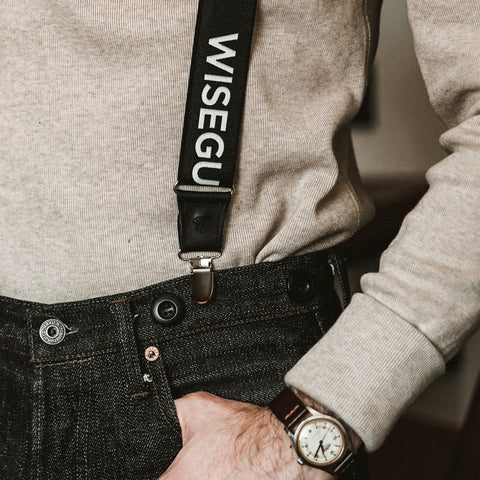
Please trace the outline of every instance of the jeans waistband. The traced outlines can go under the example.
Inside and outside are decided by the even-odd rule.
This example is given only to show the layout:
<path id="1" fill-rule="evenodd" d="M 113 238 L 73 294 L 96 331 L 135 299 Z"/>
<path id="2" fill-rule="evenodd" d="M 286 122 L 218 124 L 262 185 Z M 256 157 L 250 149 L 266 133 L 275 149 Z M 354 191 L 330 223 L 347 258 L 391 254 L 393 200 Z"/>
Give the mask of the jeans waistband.
<path id="1" fill-rule="evenodd" d="M 30 362 L 43 363 L 76 360 L 119 350 L 122 346 L 122 337 L 141 334 L 143 339 L 153 338 L 158 342 L 241 323 L 270 319 L 297 313 L 330 309 L 339 305 L 333 286 L 333 276 L 329 261 L 330 251 L 322 251 L 275 261 L 223 270 L 215 271 L 216 292 L 214 298 L 206 305 L 198 305 L 190 299 L 188 275 L 126 293 L 66 303 L 45 304 L 0 297 L 0 348 L 26 357 Z"/>

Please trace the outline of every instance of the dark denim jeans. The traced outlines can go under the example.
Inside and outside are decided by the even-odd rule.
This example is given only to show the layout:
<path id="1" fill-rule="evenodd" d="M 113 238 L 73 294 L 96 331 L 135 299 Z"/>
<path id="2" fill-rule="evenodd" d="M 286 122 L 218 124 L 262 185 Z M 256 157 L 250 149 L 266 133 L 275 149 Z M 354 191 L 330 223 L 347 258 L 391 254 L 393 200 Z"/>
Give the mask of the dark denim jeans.
<path id="1" fill-rule="evenodd" d="M 207 305 L 201 306 L 190 301 L 188 277 L 183 277 L 129 293 L 83 301 L 51 305 L 0 298 L 0 479 L 24 479 L 100 480 L 105 479 L 154 480 L 167 468 L 181 447 L 181 435 L 173 399 L 201 389 L 230 399 L 266 405 L 284 388 L 283 375 L 331 326 L 341 309 L 332 284 L 332 275 L 324 252 L 274 262 L 216 272 L 216 297 Z M 366 479 L 363 457 L 346 478 Z"/>

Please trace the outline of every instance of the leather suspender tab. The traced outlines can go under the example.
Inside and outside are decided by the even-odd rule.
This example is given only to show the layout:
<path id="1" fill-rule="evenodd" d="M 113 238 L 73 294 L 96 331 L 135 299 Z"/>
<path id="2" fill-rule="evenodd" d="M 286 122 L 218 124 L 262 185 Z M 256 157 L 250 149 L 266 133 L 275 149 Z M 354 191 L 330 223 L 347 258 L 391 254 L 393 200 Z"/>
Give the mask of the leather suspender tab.
<path id="1" fill-rule="evenodd" d="M 222 233 L 227 209 L 231 195 L 228 193 L 210 193 L 183 191 L 178 191 L 177 196 L 179 211 L 179 222 L 178 227 L 180 243 L 182 247 L 182 252 L 221 252 L 222 246 L 221 242 L 222 238 Z"/>

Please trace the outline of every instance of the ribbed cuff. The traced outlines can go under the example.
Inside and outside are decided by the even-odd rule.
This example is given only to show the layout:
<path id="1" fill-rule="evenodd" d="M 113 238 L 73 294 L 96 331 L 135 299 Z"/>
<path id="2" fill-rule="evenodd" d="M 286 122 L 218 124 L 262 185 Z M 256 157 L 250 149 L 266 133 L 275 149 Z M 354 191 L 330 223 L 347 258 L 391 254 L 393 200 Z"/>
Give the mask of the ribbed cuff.
<path id="1" fill-rule="evenodd" d="M 441 354 L 423 333 L 399 316 L 366 294 L 355 294 L 351 303 L 328 333 L 288 372 L 285 378 L 286 384 L 297 388 L 332 411 L 350 426 L 362 439 L 368 451 L 376 450 L 382 443 L 396 421 L 405 409 L 432 381 L 445 371 L 445 363 Z"/>

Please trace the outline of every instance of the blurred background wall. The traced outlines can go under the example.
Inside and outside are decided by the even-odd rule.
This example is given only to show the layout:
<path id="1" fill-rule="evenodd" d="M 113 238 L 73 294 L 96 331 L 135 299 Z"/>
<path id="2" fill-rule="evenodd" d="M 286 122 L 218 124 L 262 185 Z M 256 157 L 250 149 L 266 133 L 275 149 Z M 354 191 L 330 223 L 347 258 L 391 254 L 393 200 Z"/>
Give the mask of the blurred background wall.
<path id="1" fill-rule="evenodd" d="M 381 23 L 380 40 L 374 67 L 374 75 L 370 93 L 374 109 L 371 127 L 361 124 L 355 129 L 354 136 L 356 152 L 363 176 L 390 175 L 423 175 L 427 168 L 446 156 L 437 139 L 444 130 L 443 124 L 435 115 L 431 107 L 415 56 L 412 37 L 408 23 L 405 0 L 384 0 Z"/>

